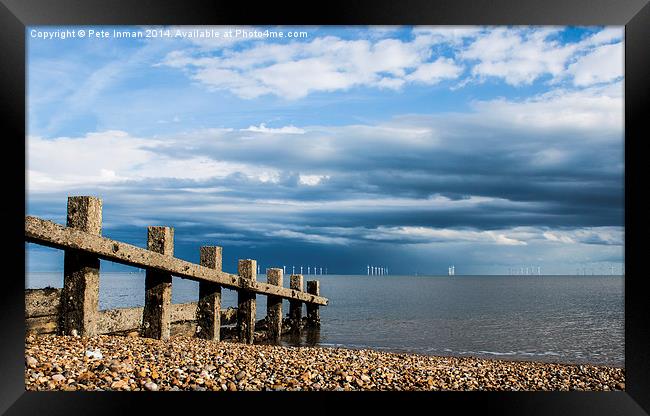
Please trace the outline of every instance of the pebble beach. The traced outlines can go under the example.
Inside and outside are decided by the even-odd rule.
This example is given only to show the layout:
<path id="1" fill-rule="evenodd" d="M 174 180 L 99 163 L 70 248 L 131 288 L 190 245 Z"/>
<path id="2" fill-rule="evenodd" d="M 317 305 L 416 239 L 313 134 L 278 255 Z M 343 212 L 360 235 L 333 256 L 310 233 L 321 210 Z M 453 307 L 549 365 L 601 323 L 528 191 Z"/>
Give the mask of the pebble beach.
<path id="1" fill-rule="evenodd" d="M 108 336 L 82 337 L 50 335 L 30 335 L 26 337 L 25 360 L 25 384 L 27 390 L 47 390 L 198 391 L 268 391 L 327 390 L 339 391 L 374 390 L 434 391 L 439 390 L 541 390 L 564 391 L 574 390 L 605 391 L 625 389 L 624 369 L 604 366 L 553 364 L 537 362 L 492 360 L 468 357 L 447 357 L 394 353 L 365 349 L 324 348 L 320 347 L 289 347 L 270 345 L 249 345 L 231 342 L 215 342 L 187 337 L 176 337 L 166 341 L 135 337 Z"/>

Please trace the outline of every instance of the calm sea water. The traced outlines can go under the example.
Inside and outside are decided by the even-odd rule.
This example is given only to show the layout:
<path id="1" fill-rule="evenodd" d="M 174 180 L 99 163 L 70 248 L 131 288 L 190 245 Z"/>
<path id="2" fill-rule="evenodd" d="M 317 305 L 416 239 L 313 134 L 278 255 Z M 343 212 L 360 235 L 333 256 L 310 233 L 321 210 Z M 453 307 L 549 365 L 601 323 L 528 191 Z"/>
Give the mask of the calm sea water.
<path id="1" fill-rule="evenodd" d="M 319 275 L 305 276 L 305 280 L 317 279 L 321 281 L 321 293 L 331 301 L 328 307 L 321 307 L 321 328 L 318 334 L 312 333 L 298 339 L 285 339 L 282 343 L 297 345 L 311 344 L 357 348 L 369 348 L 425 354 L 532 360 L 551 362 L 602 364 L 624 367 L 624 279 L 618 276 L 367 276 Z M 102 273 L 100 281 L 100 309 L 139 306 L 144 304 L 144 273 Z M 174 277 L 172 297 L 174 303 L 195 301 L 198 297 L 198 284 Z M 28 288 L 62 287 L 62 273 L 29 273 L 26 284 Z M 223 307 L 236 306 L 236 292 L 223 289 Z M 258 319 L 265 317 L 266 297 L 258 296 Z M 289 303 L 285 301 L 282 310 L 287 313 Z M 288 287 L 288 276 L 283 284 Z"/>

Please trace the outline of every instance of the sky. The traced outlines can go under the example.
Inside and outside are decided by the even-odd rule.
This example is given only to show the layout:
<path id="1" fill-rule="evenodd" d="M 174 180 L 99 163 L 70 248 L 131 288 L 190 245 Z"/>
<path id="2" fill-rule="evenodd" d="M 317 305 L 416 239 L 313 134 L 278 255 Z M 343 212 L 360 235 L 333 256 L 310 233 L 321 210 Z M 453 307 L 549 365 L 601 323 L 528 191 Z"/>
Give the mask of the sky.
<path id="1" fill-rule="evenodd" d="M 624 27 L 466 27 L 436 26 L 174 27 L 50 26 L 26 28 L 27 54 L 26 212 L 65 225 L 67 195 L 93 195 L 103 199 L 103 236 L 145 247 L 147 225 L 166 225 L 175 228 L 175 257 L 197 262 L 201 245 L 222 245 L 225 271 L 236 272 L 238 258 L 255 258 L 262 268 L 295 265 L 326 267 L 329 274 L 365 274 L 369 265 L 387 267 L 392 274 L 446 274 L 452 264 L 457 274 L 509 274 L 529 267 L 545 274 L 620 274 L 624 267 Z M 26 243 L 27 271 L 62 271 L 63 252 Z M 102 262 L 104 270 L 123 270 L 123 266 Z"/>

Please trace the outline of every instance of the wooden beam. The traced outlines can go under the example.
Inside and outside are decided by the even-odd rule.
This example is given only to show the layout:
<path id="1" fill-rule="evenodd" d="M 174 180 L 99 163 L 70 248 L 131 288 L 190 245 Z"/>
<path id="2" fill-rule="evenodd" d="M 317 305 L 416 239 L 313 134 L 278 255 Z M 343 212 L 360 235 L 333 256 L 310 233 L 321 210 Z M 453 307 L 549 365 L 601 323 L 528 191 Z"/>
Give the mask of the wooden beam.
<path id="1" fill-rule="evenodd" d="M 199 299 L 196 313 L 198 329 L 196 336 L 199 338 L 216 341 L 220 341 L 220 332 L 221 286 L 214 283 L 201 281 L 199 284 Z M 215 270 L 221 271 L 222 267 L 222 247 L 214 246 L 204 246 L 200 248 L 200 264 Z"/>
<path id="2" fill-rule="evenodd" d="M 95 336 L 98 316 L 99 282 L 99 273 L 100 261 L 97 256 L 86 252 L 68 249 L 64 252 L 64 281 L 61 319 L 59 330 L 62 335 L 77 334 L 81 336 Z M 67 226 L 98 237 L 101 233 L 102 215 L 102 201 L 97 198 L 86 196 L 74 196 L 68 198 L 67 209 Z"/>
<path id="3" fill-rule="evenodd" d="M 45 333 L 54 333 L 58 325 L 60 310 L 60 301 L 62 294 L 62 288 L 46 288 L 42 289 L 25 289 L 25 312 L 26 324 L 28 332 Z M 143 307 L 131 307 L 106 310 L 100 310 L 97 325 L 97 334 L 104 334 L 139 331 L 142 324 Z M 171 304 L 171 324 L 196 320 L 197 302 Z M 228 308 L 220 311 L 220 319 L 221 325 L 231 325 L 237 323 L 236 308 Z"/>
<path id="4" fill-rule="evenodd" d="M 290 300 L 289 317 L 290 317 L 291 327 L 292 332 L 299 332 L 302 324 L 302 302 L 298 300 Z M 291 289 L 298 293 L 302 293 L 304 285 L 303 284 L 304 279 L 302 274 L 292 274 L 290 277 L 290 289 Z"/>
<path id="5" fill-rule="evenodd" d="M 25 289 L 25 317 L 29 318 L 54 315 L 60 315 L 60 304 L 62 289 L 49 287 L 51 288 L 37 289 Z"/>
<path id="6" fill-rule="evenodd" d="M 135 246 L 59 225 L 53 222 L 30 216 L 25 216 L 25 241 L 60 249 L 71 249 L 83 251 L 109 261 L 147 269 L 155 269 L 168 272 L 175 276 L 195 281 L 204 281 L 216 283 L 224 287 L 235 290 L 245 287 L 250 291 L 260 294 L 278 296 L 289 300 L 293 299 L 308 303 L 314 303 L 324 306 L 328 304 L 328 299 L 289 289 L 260 282 L 251 282 L 242 284 L 239 276 L 211 269 L 200 265 L 157 253 Z"/>
<path id="7" fill-rule="evenodd" d="M 153 269 L 147 269 L 145 279 L 145 303 L 143 311 L 143 322 L 141 334 L 144 337 L 165 340 L 170 338 L 171 310 L 172 276 L 171 273 Z M 173 228 L 167 227 L 148 227 L 148 233 L 147 246 L 149 250 L 168 256 L 173 256 L 174 244 L 174 232 Z"/>
<path id="8" fill-rule="evenodd" d="M 319 306 L 312 304 L 306 304 L 307 314 L 307 326 L 314 328 L 320 328 L 320 319 Z M 318 280 L 314 280 L 310 281 L 307 281 L 307 292 L 311 294 L 318 295 L 320 294 L 320 286 Z"/>
<path id="9" fill-rule="evenodd" d="M 254 333 L 256 321 L 256 294 L 243 288 L 238 291 L 238 318 L 237 323 L 239 338 L 240 341 L 248 344 L 253 344 L 254 340 Z M 241 277 L 243 282 L 249 285 L 256 281 L 257 263 L 255 260 L 247 259 L 238 261 L 238 272 Z"/>
<path id="10" fill-rule="evenodd" d="M 282 298 L 271 295 L 270 294 L 267 298 L 267 331 L 270 339 L 276 341 L 280 339 L 282 331 Z M 267 282 L 272 285 L 282 286 L 283 280 L 283 269 L 277 268 L 271 268 L 267 270 Z"/>

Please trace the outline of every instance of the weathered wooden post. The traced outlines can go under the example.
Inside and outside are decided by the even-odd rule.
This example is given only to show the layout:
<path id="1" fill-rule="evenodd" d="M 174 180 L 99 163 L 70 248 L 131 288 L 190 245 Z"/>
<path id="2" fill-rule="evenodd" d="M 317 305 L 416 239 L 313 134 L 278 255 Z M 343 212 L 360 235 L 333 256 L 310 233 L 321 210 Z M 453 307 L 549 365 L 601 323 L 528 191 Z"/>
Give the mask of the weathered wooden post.
<path id="1" fill-rule="evenodd" d="M 92 336 L 97 334 L 99 286 L 99 274 L 100 262 L 98 257 L 74 250 L 65 250 L 64 257 L 64 285 L 62 294 L 61 317 L 59 332 L 64 335 L 70 335 L 76 333 L 81 336 Z M 88 233 L 101 235 L 102 219 L 102 201 L 98 198 L 87 196 L 74 196 L 68 198 L 67 207 L 67 227 L 78 229 Z"/>
<path id="2" fill-rule="evenodd" d="M 280 339 L 282 331 L 282 298 L 277 296 L 269 295 L 267 297 L 267 322 L 268 334 L 270 339 L 276 341 Z M 282 286 L 283 278 L 283 269 L 275 268 L 267 269 L 267 282 L 272 285 Z"/>
<path id="3" fill-rule="evenodd" d="M 170 338 L 171 314 L 171 303 L 172 277 L 170 273 L 147 269 L 145 277 L 145 303 L 143 311 L 142 328 L 141 336 L 145 337 L 166 340 Z M 148 228 L 147 249 L 159 253 L 169 256 L 173 256 L 174 248 L 174 229 L 169 227 L 156 226 L 152 226 Z"/>
<path id="4" fill-rule="evenodd" d="M 300 330 L 302 323 L 302 302 L 298 300 L 290 300 L 289 303 L 290 303 L 289 314 L 291 325 L 291 329 L 295 332 Z M 290 277 L 290 289 L 302 292 L 303 290 L 303 274 L 292 274 Z"/>
<path id="5" fill-rule="evenodd" d="M 307 324 L 309 327 L 316 328 L 320 327 L 320 321 L 319 306 L 315 304 L 307 303 L 306 307 L 307 311 Z M 318 280 L 307 281 L 307 293 L 318 296 L 320 296 L 319 284 Z"/>
<path id="6" fill-rule="evenodd" d="M 199 299 L 197 307 L 197 322 L 198 328 L 197 337 L 204 339 L 216 341 L 220 341 L 220 330 L 221 322 L 220 318 L 221 310 L 221 286 L 214 283 L 201 281 L 199 284 Z M 200 265 L 220 271 L 222 270 L 222 247 L 216 246 L 204 246 L 200 248 Z"/>
<path id="7" fill-rule="evenodd" d="M 247 286 L 256 281 L 257 271 L 257 265 L 256 260 L 247 259 L 243 260 L 240 259 L 238 263 L 238 272 L 240 280 L 243 289 L 238 290 L 238 305 L 237 320 L 239 339 L 243 343 L 253 344 L 254 340 L 254 334 L 256 319 L 256 294 L 246 289 Z"/>

